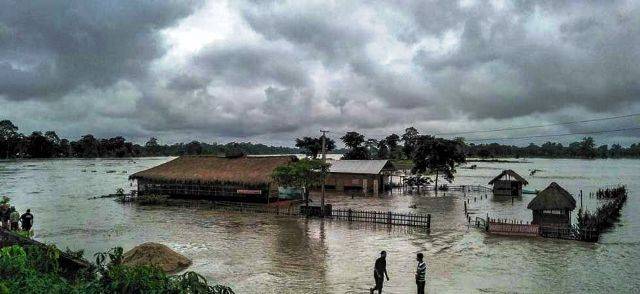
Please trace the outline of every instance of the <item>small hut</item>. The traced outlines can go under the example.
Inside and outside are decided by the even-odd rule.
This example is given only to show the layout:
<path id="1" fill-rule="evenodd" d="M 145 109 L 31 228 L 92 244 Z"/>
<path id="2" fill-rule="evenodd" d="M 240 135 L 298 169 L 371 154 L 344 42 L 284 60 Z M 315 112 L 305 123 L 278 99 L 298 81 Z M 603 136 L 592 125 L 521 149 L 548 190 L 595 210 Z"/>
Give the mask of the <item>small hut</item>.
<path id="1" fill-rule="evenodd" d="M 488 184 L 493 186 L 493 194 L 501 196 L 522 196 L 523 185 L 528 185 L 528 182 L 521 176 L 514 171 L 510 169 L 508 170 L 504 170 L 497 176 L 488 183 Z"/>
<path id="2" fill-rule="evenodd" d="M 325 188 L 329 190 L 344 191 L 362 191 L 366 193 L 370 191 L 377 193 L 383 191 L 385 187 L 390 184 L 391 177 L 396 168 L 390 160 L 336 160 L 331 162 L 329 169 L 329 173 L 326 179 Z"/>
<path id="3" fill-rule="evenodd" d="M 533 217 L 532 224 L 537 224 L 542 226 L 559 227 L 571 226 L 571 212 L 576 208 L 576 201 L 571 194 L 555 182 L 552 182 L 547 188 L 538 193 L 538 195 L 528 204 L 527 208 L 533 210 Z"/>
<path id="4" fill-rule="evenodd" d="M 276 167 L 288 164 L 298 159 L 294 156 L 253 156 L 223 157 L 203 155 L 199 156 L 182 156 L 168 162 L 152 168 L 132 174 L 129 178 L 136 181 L 138 195 L 157 194 L 188 198 L 196 198 L 223 201 L 256 202 L 267 202 L 278 199 L 278 186 L 272 181 L 271 174 Z"/>

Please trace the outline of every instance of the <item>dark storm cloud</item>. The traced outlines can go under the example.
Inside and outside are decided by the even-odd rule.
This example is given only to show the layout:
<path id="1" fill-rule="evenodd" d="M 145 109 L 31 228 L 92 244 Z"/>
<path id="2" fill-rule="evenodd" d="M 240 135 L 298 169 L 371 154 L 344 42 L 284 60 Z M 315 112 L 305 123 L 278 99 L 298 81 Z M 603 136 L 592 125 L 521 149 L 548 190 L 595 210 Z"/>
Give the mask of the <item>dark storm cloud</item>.
<path id="1" fill-rule="evenodd" d="M 357 23 L 352 22 L 358 20 L 351 18 L 340 9 L 333 10 L 324 5 L 304 8 L 290 7 L 272 4 L 265 6 L 255 6 L 243 7 L 242 12 L 245 19 L 253 30 L 263 35 L 270 40 L 284 39 L 300 46 L 302 50 L 309 52 L 320 58 L 328 65 L 340 64 L 351 57 L 361 54 L 361 49 L 371 38 L 370 32 L 364 27 Z"/>
<path id="2" fill-rule="evenodd" d="M 219 79 L 230 85 L 247 86 L 253 86 L 265 82 L 277 83 L 284 86 L 301 87 L 306 86 L 308 82 L 306 69 L 299 63 L 299 57 L 296 56 L 297 52 L 293 52 L 284 48 L 246 45 L 232 45 L 230 46 L 211 46 L 202 50 L 193 59 L 192 65 L 195 71 L 207 76 L 214 80 Z"/>
<path id="3" fill-rule="evenodd" d="M 154 2 L 3 2 L 0 12 L 0 95 L 19 111 L 0 110 L 0 114 L 19 113 L 27 117 L 47 108 L 43 125 L 65 116 L 83 119 L 78 123 L 106 130 L 111 126 L 144 136 L 159 134 L 183 138 L 191 134 L 229 138 L 266 137 L 288 138 L 326 127 L 338 132 L 353 129 L 368 133 L 400 132 L 411 124 L 426 132 L 464 131 L 469 129 L 563 121 L 613 115 L 640 109 L 640 4 L 630 1 L 370 1 L 237 1 L 211 1 L 202 7 L 180 1 Z M 636 133 L 623 133 L 619 136 L 637 137 Z M 559 128 L 559 132 L 575 129 Z"/>
<path id="4" fill-rule="evenodd" d="M 452 106 L 463 110 L 475 118 L 508 118 L 553 111 L 567 107 L 581 105 L 595 112 L 619 111 L 640 98 L 640 84 L 637 78 L 640 73 L 640 11 L 637 6 L 629 8 L 613 3 L 592 7 L 584 3 L 579 5 L 563 5 L 564 3 L 547 2 L 543 5 L 517 7 L 508 14 L 490 13 L 477 13 L 483 17 L 466 19 L 458 47 L 447 56 L 429 56 L 422 51 L 417 54 L 414 60 L 428 72 L 429 79 L 440 92 L 452 98 Z"/>
<path id="5" fill-rule="evenodd" d="M 102 87 L 109 86 L 121 79 L 137 79 L 144 76 L 149 62 L 161 56 L 165 50 L 157 31 L 175 23 L 175 21 L 190 14 L 194 6 L 192 1 L 4 1 L 0 10 L 0 95 L 12 100 L 32 99 L 56 99 L 81 86 L 92 87 Z"/>

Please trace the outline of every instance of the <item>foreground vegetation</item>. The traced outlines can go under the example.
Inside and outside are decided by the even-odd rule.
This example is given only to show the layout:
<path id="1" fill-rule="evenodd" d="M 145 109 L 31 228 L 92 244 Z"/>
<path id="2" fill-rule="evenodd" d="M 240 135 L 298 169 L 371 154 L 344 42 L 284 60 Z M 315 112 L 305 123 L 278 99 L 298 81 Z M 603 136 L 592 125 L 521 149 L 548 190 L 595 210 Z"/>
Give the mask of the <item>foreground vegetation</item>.
<path id="1" fill-rule="evenodd" d="M 580 209 L 578 213 L 578 228 L 583 229 L 589 229 L 601 231 L 610 228 L 616 222 L 617 222 L 620 216 L 620 212 L 627 199 L 627 192 L 625 186 L 618 186 L 620 187 L 599 189 L 595 194 L 596 197 L 603 202 L 601 206 L 596 209 L 595 212 Z"/>
<path id="2" fill-rule="evenodd" d="M 118 247 L 104 253 L 95 254 L 96 263 L 93 269 L 78 273 L 71 276 L 68 271 L 60 266 L 60 251 L 53 246 L 46 248 L 31 246 L 15 246 L 0 248 L 0 293 L 147 293 L 197 293 L 230 294 L 235 293 L 228 287 L 217 285 L 209 285 L 205 278 L 194 272 L 189 272 L 176 276 L 168 276 L 157 267 L 147 266 L 127 266 L 122 264 L 123 250 Z"/>

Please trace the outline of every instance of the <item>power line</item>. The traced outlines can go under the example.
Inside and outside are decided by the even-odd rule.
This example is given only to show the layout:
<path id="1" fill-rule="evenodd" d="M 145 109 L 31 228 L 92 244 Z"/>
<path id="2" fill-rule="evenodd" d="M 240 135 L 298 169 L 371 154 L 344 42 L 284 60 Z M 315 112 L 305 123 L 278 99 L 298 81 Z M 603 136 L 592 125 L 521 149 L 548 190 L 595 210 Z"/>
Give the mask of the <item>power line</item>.
<path id="1" fill-rule="evenodd" d="M 556 137 L 568 136 L 577 135 L 585 135 L 596 134 L 616 132 L 636 130 L 640 130 L 640 127 L 635 127 L 631 128 L 624 128 L 620 129 L 606 130 L 586 132 L 567 133 L 561 134 L 537 135 L 530 136 L 516 137 L 494 138 L 487 138 L 469 139 L 465 139 L 465 141 L 493 141 L 508 140 L 531 139 L 537 138 Z"/>
<path id="2" fill-rule="evenodd" d="M 486 130 L 470 131 L 456 132 L 442 133 L 434 134 L 437 135 L 456 135 L 463 134 L 480 133 L 484 133 L 504 131 L 519 130 L 523 129 L 540 128 L 553 126 L 573 124 L 600 121 L 631 117 L 638 116 L 640 115 L 640 113 L 630 114 L 617 116 L 600 118 L 583 120 L 578 121 L 564 122 L 530 126 L 514 127 Z"/>

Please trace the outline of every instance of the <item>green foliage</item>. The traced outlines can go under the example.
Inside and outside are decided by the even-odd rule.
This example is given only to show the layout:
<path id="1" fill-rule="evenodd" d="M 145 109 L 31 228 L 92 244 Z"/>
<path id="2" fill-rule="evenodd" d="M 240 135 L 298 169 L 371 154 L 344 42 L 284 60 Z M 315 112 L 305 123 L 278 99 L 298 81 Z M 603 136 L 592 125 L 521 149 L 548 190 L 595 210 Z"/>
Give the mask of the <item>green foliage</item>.
<path id="1" fill-rule="evenodd" d="M 168 276 L 157 267 L 149 266 L 127 266 L 122 264 L 123 254 L 122 248 L 116 247 L 107 252 L 95 254 L 96 262 L 100 276 L 99 280 L 90 286 L 91 289 L 99 289 L 94 293 L 201 293 L 224 294 L 234 294 L 230 288 L 219 285 L 209 285 L 204 277 L 194 272 L 187 272 L 178 276 Z"/>
<path id="2" fill-rule="evenodd" d="M 115 194 L 119 196 L 123 196 L 125 193 L 124 194 L 124 189 L 122 188 L 118 188 L 117 187 L 116 192 Z"/>
<path id="3" fill-rule="evenodd" d="M 319 153 L 321 153 L 322 149 L 322 137 L 313 138 L 311 137 L 304 137 L 302 138 L 298 138 L 294 141 L 296 142 L 295 146 L 301 149 L 305 155 L 313 159 L 317 158 Z M 326 138 L 325 143 L 325 148 L 327 152 L 334 150 L 336 146 L 335 141 L 329 138 Z"/>
<path id="4" fill-rule="evenodd" d="M 627 199 L 627 193 L 625 185 L 614 188 L 599 189 L 596 193 L 597 198 L 602 201 L 602 205 L 597 208 L 595 212 L 584 211 L 580 209 L 577 216 L 578 224 L 577 223 L 579 229 L 588 229 L 601 230 L 609 228 L 616 222 L 617 222 L 620 216 L 620 212 Z"/>
<path id="5" fill-rule="evenodd" d="M 79 293 L 78 289 L 74 283 L 68 281 L 61 276 L 59 271 L 58 260 L 59 256 L 52 252 L 52 248 L 41 249 L 29 246 L 25 248 L 16 245 L 3 248 L 0 252 L 0 290 L 4 293 Z"/>
<path id="6" fill-rule="evenodd" d="M 298 161 L 290 163 L 290 164 L 278 167 L 273 171 L 272 176 L 275 182 L 282 186 L 288 187 L 305 188 L 316 186 L 321 184 L 325 173 L 326 173 L 330 164 L 324 163 L 320 160 L 303 159 Z"/>
<path id="7" fill-rule="evenodd" d="M 63 278 L 59 262 L 60 253 L 54 246 L 43 248 L 33 246 L 21 247 L 16 245 L 0 249 L 0 293 L 144 293 L 196 293 L 229 294 L 235 293 L 228 287 L 217 285 L 209 285 L 204 277 L 194 272 L 188 272 L 178 276 L 168 276 L 157 267 L 143 266 L 127 266 L 122 264 L 123 250 L 119 247 L 113 248 L 107 252 L 95 254 L 98 274 L 92 273 L 80 276 L 73 281 Z"/>
<path id="8" fill-rule="evenodd" d="M 1 201 L 0 199 L 0 205 L 8 205 L 10 202 L 10 198 L 6 196 L 3 196 Z"/>
<path id="9" fill-rule="evenodd" d="M 440 172 L 448 182 L 452 182 L 456 171 L 456 165 L 465 162 L 464 143 L 459 140 L 451 140 L 429 136 L 419 136 L 415 141 L 415 149 L 412 156 L 414 164 L 413 171 L 415 173 L 436 172 L 436 185 L 437 183 L 437 177 Z"/>
<path id="10" fill-rule="evenodd" d="M 346 146 L 348 148 L 347 152 L 343 155 L 342 159 L 351 160 L 362 160 L 369 159 L 370 155 L 368 149 L 364 145 L 366 141 L 364 135 L 360 134 L 356 132 L 347 132 L 344 136 L 340 138 Z M 374 143 L 372 141 L 368 143 Z"/>

